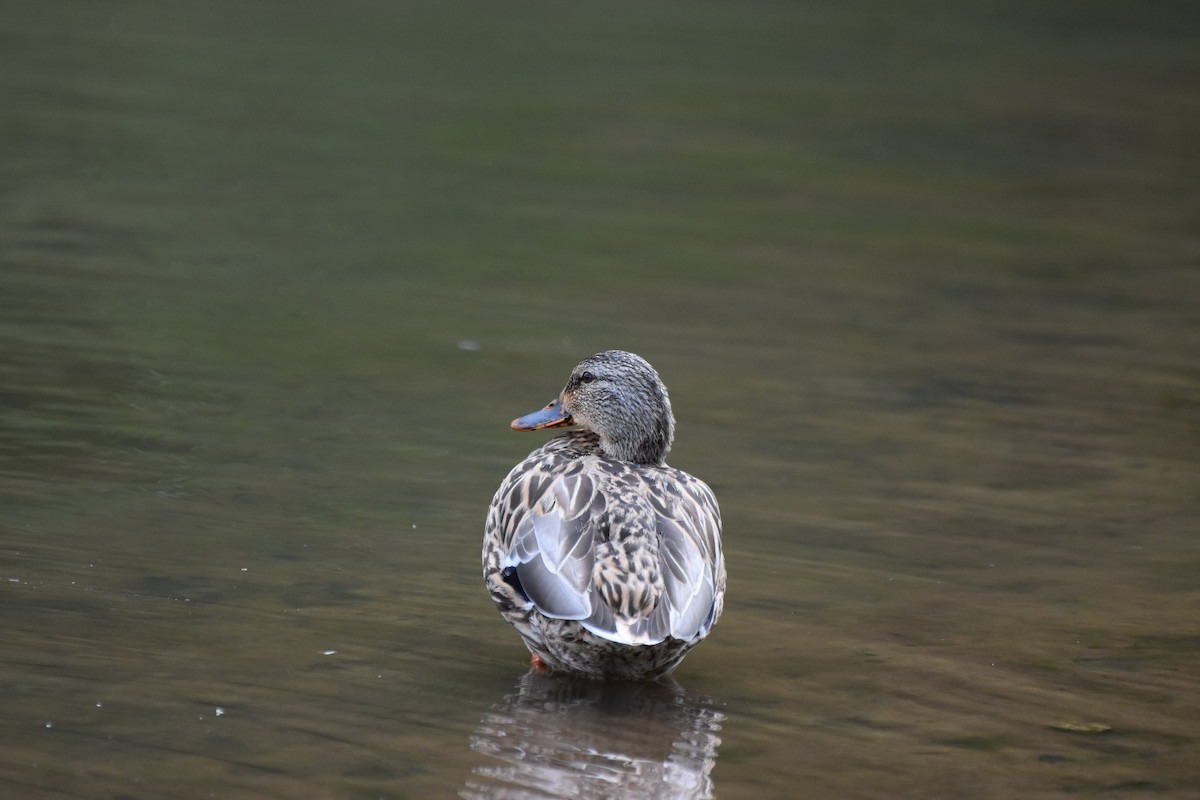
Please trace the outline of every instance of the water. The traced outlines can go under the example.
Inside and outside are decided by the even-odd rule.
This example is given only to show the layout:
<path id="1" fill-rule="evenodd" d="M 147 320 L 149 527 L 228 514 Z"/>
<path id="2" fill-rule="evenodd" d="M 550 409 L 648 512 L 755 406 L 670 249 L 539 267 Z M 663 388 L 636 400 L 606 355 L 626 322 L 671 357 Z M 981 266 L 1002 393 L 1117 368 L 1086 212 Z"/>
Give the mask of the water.
<path id="1" fill-rule="evenodd" d="M 0 32 L 0 686 L 0 788 L 19 797 L 905 797 L 1200 796 L 1200 557 L 1200 310 L 1195 11 L 1184 3 L 1155 15 L 1122 5 L 953 4 L 847 9 L 781 3 L 579 7 L 359 3 L 337 10 L 271 3 L 52 3 L 7 10 Z M 477 563 L 485 507 L 501 477 L 545 436 L 510 433 L 506 421 L 546 403 L 579 357 L 614 346 L 645 354 L 669 383 L 680 427 L 670 462 L 709 481 L 723 504 L 730 583 L 725 618 L 665 688 L 578 684 L 529 676 L 523 646 L 489 605 Z"/>

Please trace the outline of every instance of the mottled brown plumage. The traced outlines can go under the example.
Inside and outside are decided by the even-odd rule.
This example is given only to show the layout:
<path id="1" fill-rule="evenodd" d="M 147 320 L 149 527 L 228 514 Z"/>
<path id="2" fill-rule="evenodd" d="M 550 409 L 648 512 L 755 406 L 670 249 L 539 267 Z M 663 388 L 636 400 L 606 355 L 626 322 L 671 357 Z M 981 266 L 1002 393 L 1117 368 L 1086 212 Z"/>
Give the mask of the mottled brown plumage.
<path id="1" fill-rule="evenodd" d="M 690 648 L 706 636 L 721 613 L 726 580 L 722 551 L 720 514 L 714 494 L 702 481 L 664 464 L 674 436 L 674 421 L 666 389 L 649 363 L 632 353 L 609 351 L 587 358 L 574 369 L 560 396 L 543 410 L 514 421 L 512 428 L 526 430 L 574 424 L 583 428 L 557 437 L 534 451 L 508 474 L 492 501 L 485 528 L 483 555 L 484 577 L 492 597 L 504 617 L 517 628 L 529 650 L 550 669 L 594 677 L 655 678 L 671 673 Z"/>

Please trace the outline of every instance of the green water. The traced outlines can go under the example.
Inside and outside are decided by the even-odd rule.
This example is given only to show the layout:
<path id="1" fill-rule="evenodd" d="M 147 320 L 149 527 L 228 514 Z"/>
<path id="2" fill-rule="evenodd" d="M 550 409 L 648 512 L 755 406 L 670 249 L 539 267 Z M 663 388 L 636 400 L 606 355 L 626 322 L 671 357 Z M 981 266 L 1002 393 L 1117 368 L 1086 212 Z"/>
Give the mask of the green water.
<path id="1" fill-rule="evenodd" d="M 504 786 L 565 797 L 898 798 L 1200 797 L 1200 149 L 1200 16 L 1190 3 L 936 3 L 862 5 L 775 3 L 451 4 L 363 1 L 335 6 L 285 2 L 11 3 L 0 23 L 0 788 L 13 797 L 507 797 Z M 491 606 L 478 572 L 485 506 L 505 472 L 546 435 L 509 432 L 507 420 L 545 404 L 580 357 L 611 347 L 644 354 L 668 382 L 680 428 L 671 463 L 707 480 L 723 505 L 730 584 L 724 619 L 664 688 L 581 686 L 525 675 L 528 654 Z"/>

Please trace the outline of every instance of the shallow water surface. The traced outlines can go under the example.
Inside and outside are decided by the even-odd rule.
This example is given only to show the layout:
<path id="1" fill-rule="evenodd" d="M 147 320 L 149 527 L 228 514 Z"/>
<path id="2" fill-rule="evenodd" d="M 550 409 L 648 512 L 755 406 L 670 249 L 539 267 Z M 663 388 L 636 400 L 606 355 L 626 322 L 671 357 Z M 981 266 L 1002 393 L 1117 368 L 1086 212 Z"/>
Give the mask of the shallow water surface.
<path id="1" fill-rule="evenodd" d="M 360 3 L 336 11 L 271 2 L 202 4 L 52 2 L 9 11 L 0 28 L 0 575 L 0 794 L 24 797 L 909 798 L 1200 797 L 1200 466 L 1200 170 L 1194 81 L 1200 44 L 1188 28 L 1117 4 L 925 4 L 909 10 L 774 3 L 583 7 Z M 646 355 L 668 383 L 680 427 L 670 462 L 708 481 L 722 503 L 730 583 L 724 618 L 666 685 L 579 683 L 528 672 L 528 654 L 491 606 L 479 575 L 485 506 L 507 470 L 547 435 L 512 433 L 506 422 L 549 401 L 580 357 L 615 346 Z M 1192 6 L 1178 3 L 1169 19 L 1196 22 Z"/>

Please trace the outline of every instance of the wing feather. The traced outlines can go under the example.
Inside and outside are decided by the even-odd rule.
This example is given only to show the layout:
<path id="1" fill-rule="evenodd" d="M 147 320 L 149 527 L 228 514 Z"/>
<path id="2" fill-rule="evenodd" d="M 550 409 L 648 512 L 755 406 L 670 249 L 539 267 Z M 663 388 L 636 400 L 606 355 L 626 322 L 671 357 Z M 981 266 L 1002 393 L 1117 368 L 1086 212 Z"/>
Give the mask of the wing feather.
<path id="1" fill-rule="evenodd" d="M 677 480 L 684 490 L 674 501 L 655 504 L 660 533 L 660 549 L 664 566 L 663 575 L 666 599 L 669 604 L 670 636 L 686 640 L 707 634 L 719 613 L 717 606 L 724 589 L 725 579 L 723 556 L 720 546 L 720 517 L 714 494 L 703 482 L 689 476 L 680 475 Z"/>
<path id="2" fill-rule="evenodd" d="M 594 560 L 592 541 L 594 533 L 591 517 L 585 513 L 591 504 L 595 486 L 588 477 L 577 473 L 542 483 L 543 493 L 537 497 L 531 495 L 535 485 L 530 484 L 529 513 L 519 522 L 503 565 L 515 567 L 521 586 L 531 601 L 546 616 L 563 619 L 585 619 L 592 613 L 591 582 Z"/>

